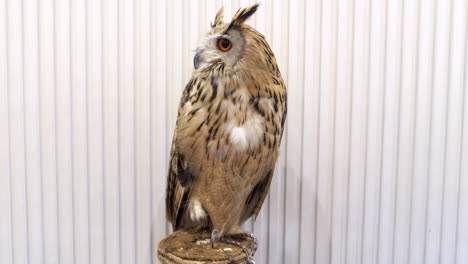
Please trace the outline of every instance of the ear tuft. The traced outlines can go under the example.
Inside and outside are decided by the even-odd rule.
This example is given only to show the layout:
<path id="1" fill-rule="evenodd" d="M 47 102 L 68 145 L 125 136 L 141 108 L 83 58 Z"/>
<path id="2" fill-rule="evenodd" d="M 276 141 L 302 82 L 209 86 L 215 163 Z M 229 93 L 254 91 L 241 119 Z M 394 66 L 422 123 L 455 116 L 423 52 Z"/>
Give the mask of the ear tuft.
<path id="1" fill-rule="evenodd" d="M 235 27 L 237 27 L 241 25 L 243 23 L 251 16 L 257 11 L 259 4 L 255 4 L 251 6 L 244 9 L 239 9 L 236 13 L 232 19 L 228 29 L 229 30 Z"/>
<path id="2" fill-rule="evenodd" d="M 223 16 L 224 8 L 220 8 L 216 15 L 214 22 L 211 24 L 211 28 L 212 26 L 213 28 L 218 26 L 223 23 Z"/>

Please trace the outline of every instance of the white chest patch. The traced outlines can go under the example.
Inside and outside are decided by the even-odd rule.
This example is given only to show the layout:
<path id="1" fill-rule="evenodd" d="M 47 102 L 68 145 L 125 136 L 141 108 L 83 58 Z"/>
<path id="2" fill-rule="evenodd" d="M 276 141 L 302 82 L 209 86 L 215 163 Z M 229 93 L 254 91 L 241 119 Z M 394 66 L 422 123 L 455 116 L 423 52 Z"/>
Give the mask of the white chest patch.
<path id="1" fill-rule="evenodd" d="M 241 152 L 245 151 L 250 147 L 256 147 L 260 142 L 263 136 L 264 131 L 263 126 L 263 122 L 261 118 L 257 116 L 254 116 L 246 121 L 242 126 L 235 126 L 232 122 L 228 125 L 227 129 L 230 133 L 230 142 L 236 150 Z"/>
<path id="2" fill-rule="evenodd" d="M 243 149 L 247 148 L 248 144 L 246 129 L 247 128 L 241 127 L 237 127 L 237 126 L 232 128 L 230 136 L 230 143 L 238 145 Z"/>
<path id="3" fill-rule="evenodd" d="M 191 200 L 190 203 L 189 207 L 190 219 L 194 222 L 199 222 L 207 217 L 207 215 L 201 204 L 198 200 L 194 199 L 196 200 Z"/>

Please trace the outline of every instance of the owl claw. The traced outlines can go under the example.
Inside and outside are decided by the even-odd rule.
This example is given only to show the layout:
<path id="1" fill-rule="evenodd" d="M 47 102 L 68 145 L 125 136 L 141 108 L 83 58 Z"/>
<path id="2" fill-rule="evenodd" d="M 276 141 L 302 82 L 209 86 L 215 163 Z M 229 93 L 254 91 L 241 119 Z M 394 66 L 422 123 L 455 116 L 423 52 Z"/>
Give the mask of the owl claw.
<path id="1" fill-rule="evenodd" d="M 214 244 L 216 240 L 219 233 L 219 230 L 215 229 L 213 229 L 211 235 L 211 244 L 212 248 L 214 248 Z"/>

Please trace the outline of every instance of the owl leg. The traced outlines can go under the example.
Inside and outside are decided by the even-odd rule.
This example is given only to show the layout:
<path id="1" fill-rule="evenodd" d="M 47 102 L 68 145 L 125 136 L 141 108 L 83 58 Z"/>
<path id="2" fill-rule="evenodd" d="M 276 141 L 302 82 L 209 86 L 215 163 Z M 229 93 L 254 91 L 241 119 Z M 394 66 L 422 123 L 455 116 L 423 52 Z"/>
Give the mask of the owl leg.
<path id="1" fill-rule="evenodd" d="M 214 243 L 216 242 L 219 232 L 219 230 L 217 229 L 213 229 L 211 235 L 211 242 L 212 248 L 214 247 Z"/>

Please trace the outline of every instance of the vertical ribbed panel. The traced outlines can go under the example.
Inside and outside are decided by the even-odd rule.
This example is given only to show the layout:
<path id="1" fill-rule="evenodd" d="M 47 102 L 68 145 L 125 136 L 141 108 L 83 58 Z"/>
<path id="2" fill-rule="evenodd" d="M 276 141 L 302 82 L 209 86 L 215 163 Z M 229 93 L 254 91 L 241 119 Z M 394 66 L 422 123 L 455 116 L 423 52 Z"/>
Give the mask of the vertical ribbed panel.
<path id="1" fill-rule="evenodd" d="M 280 155 L 269 195 L 256 221 L 249 220 L 242 227 L 253 230 L 260 240 L 256 263 L 332 263 L 379 264 L 468 263 L 468 34 L 468 2 L 461 0 L 396 1 L 384 0 L 312 0 L 264 1 L 249 23 L 265 35 L 272 47 L 288 88 L 288 118 Z M 226 20 L 240 7 L 257 2 L 252 0 L 178 0 L 174 1 L 74 0 L 0 0 L 0 173 L 0 263 L 72 263 L 156 263 L 154 251 L 159 240 L 171 231 L 165 217 L 165 185 L 171 141 L 181 92 L 191 73 L 193 56 L 199 39 L 206 32 L 218 9 L 224 5 Z"/>

